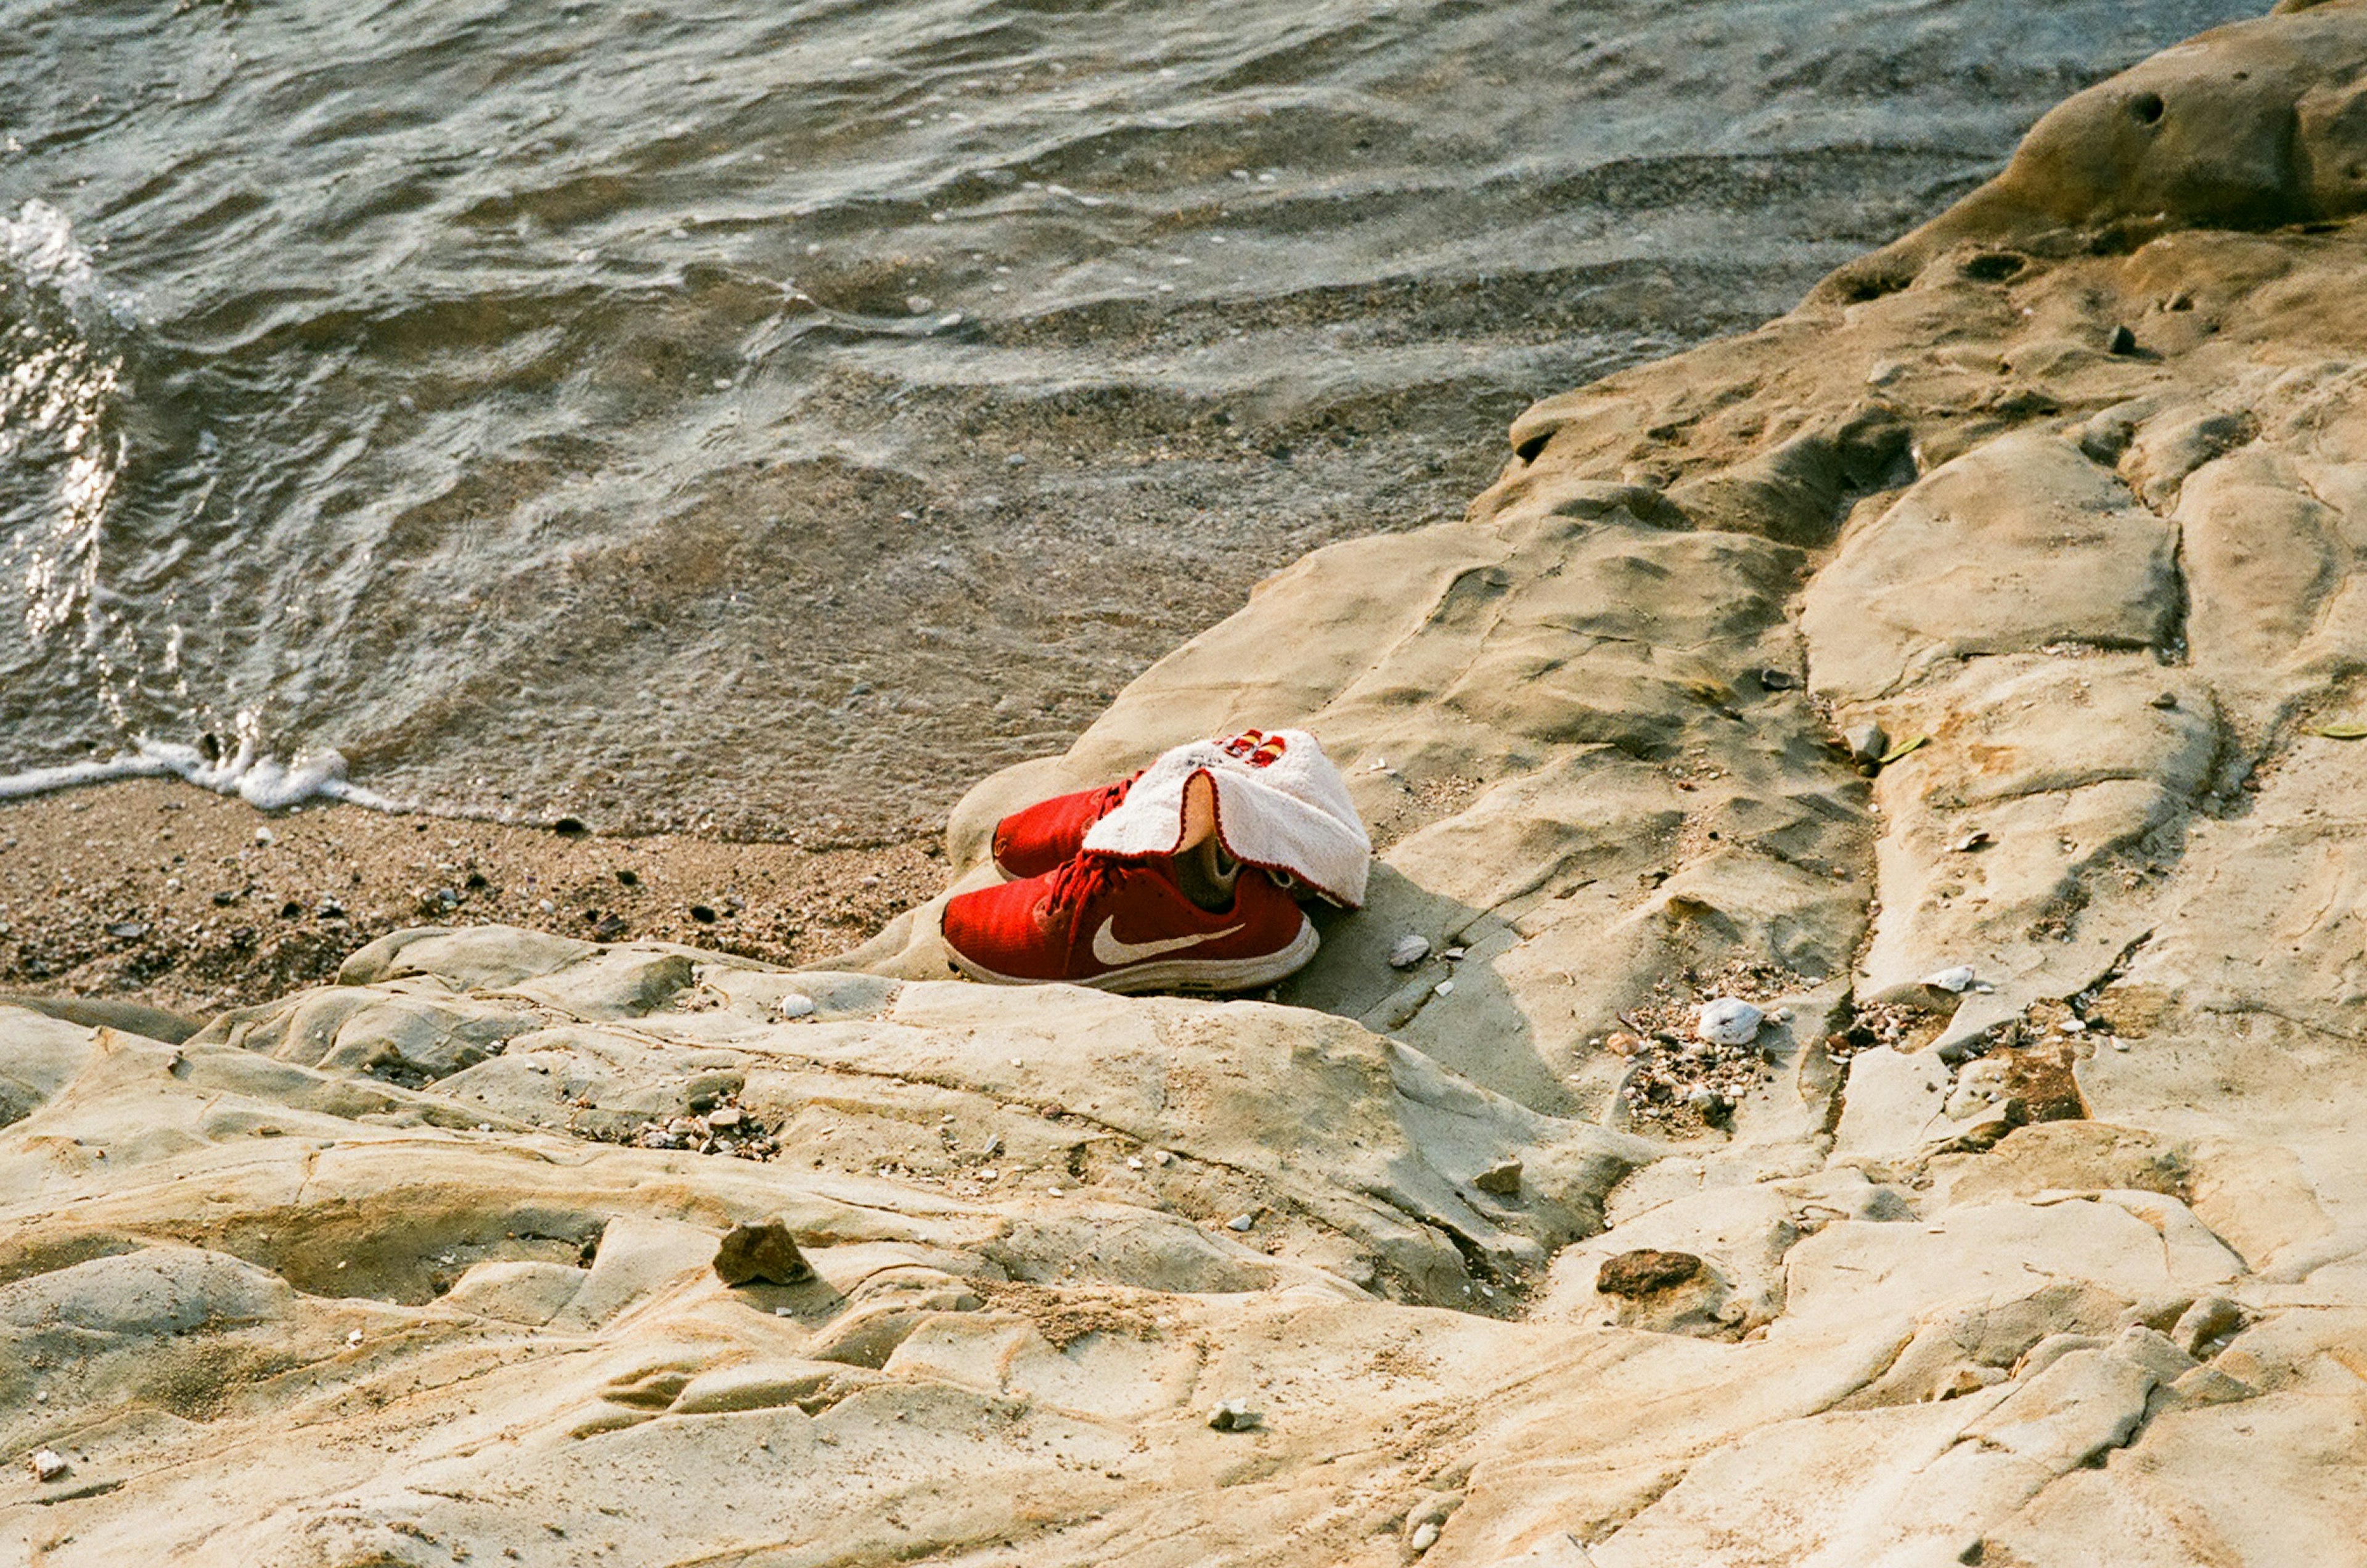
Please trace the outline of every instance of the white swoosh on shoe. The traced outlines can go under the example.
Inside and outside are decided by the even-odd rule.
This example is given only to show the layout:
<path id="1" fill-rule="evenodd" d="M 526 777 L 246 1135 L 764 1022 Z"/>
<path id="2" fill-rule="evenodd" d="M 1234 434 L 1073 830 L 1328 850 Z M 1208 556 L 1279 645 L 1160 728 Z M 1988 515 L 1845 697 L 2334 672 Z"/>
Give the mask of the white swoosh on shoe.
<path id="1" fill-rule="evenodd" d="M 1238 924 L 1218 931 L 1137 943 L 1121 942 L 1114 936 L 1114 918 L 1105 918 L 1093 937 L 1091 950 L 1095 960 L 1106 966 L 1115 967 L 1188 949 L 1237 933 L 1245 928 Z"/>

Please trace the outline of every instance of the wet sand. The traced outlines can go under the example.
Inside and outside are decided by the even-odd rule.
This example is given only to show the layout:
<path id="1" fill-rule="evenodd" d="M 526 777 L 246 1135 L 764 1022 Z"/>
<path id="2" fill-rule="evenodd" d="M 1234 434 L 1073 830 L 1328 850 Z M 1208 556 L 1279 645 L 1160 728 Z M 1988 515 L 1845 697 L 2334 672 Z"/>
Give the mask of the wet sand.
<path id="1" fill-rule="evenodd" d="M 786 964 L 810 962 L 851 947 L 942 886 L 941 843 L 934 837 L 814 852 L 783 842 L 734 842 L 673 835 L 624 838 L 321 805 L 261 815 L 244 804 L 170 781 L 135 781 L 0 804 L 0 990 L 119 998 L 198 1017 L 331 979 L 345 955 L 385 932 L 408 926 L 502 923 L 584 938 L 674 940 Z"/>

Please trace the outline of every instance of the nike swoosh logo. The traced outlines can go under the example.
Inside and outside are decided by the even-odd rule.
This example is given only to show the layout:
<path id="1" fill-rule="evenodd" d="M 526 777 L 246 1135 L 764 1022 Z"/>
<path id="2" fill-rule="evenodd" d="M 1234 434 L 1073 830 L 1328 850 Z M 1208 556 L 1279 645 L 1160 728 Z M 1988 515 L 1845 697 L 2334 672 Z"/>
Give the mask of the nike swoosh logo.
<path id="1" fill-rule="evenodd" d="M 1104 965 L 1115 967 L 1188 949 L 1237 933 L 1244 928 L 1238 925 L 1215 932 L 1137 943 L 1121 942 L 1114 935 L 1114 918 L 1105 918 L 1094 934 L 1091 948 L 1093 957 Z"/>

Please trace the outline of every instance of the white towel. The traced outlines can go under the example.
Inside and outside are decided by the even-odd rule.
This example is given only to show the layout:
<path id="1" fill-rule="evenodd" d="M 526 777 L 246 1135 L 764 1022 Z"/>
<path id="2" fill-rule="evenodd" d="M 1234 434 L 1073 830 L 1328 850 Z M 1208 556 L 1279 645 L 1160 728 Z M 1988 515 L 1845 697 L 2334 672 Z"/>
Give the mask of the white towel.
<path id="1" fill-rule="evenodd" d="M 1205 774 L 1213 783 L 1218 839 L 1228 853 L 1245 863 L 1297 882 L 1337 905 L 1359 908 L 1365 897 L 1372 845 L 1339 772 L 1307 731 L 1287 729 L 1270 732 L 1246 731 L 1227 740 L 1192 742 L 1165 752 L 1135 781 L 1120 806 L 1092 827 L 1083 848 L 1124 854 L 1172 854 L 1184 845 L 1186 790 L 1194 778 Z"/>

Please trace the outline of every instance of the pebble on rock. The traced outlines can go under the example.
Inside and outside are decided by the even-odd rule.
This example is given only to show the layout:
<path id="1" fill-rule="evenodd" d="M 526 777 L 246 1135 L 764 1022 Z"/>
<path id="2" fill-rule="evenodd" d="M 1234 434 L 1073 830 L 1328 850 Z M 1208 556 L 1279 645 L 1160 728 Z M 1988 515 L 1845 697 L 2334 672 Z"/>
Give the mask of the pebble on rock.
<path id="1" fill-rule="evenodd" d="M 794 1020 L 811 1016 L 818 1009 L 810 998 L 800 993 L 791 993 L 780 998 L 776 1005 L 776 1010 L 782 1019 Z"/>
<path id="2" fill-rule="evenodd" d="M 1472 1179 L 1472 1186 L 1479 1191 L 1500 1196 L 1516 1195 L 1521 1190 L 1523 1165 L 1518 1159 L 1505 1159 Z"/>
<path id="3" fill-rule="evenodd" d="M 1630 1298 L 1646 1295 L 1686 1282 L 1701 1274 L 1704 1267 L 1701 1258 L 1689 1253 L 1651 1249 L 1637 1249 L 1604 1259 L 1598 1271 L 1596 1289 L 1603 1293 Z"/>
<path id="4" fill-rule="evenodd" d="M 45 1448 L 36 1450 L 30 1457 L 30 1467 L 38 1481 L 44 1483 L 55 1482 L 64 1476 L 70 1468 L 66 1460 L 53 1450 Z"/>
<path id="5" fill-rule="evenodd" d="M 1208 1418 L 1208 1427 L 1218 1431 L 1244 1431 L 1258 1428 L 1263 1423 L 1263 1415 L 1249 1408 L 1245 1400 L 1236 1398 L 1221 1402 L 1215 1406 Z"/>
<path id="6" fill-rule="evenodd" d="M 1852 758 L 1862 765 L 1871 766 L 1878 761 L 1889 750 L 1889 738 L 1884 728 L 1877 723 L 1867 721 L 1845 729 L 1842 738 Z"/>
<path id="7" fill-rule="evenodd" d="M 790 1286 L 812 1279 L 813 1269 L 798 1247 L 790 1229 L 783 1219 L 734 1224 L 722 1238 L 713 1262 L 714 1270 L 728 1287 L 760 1281 Z"/>
<path id="8" fill-rule="evenodd" d="M 1430 952 L 1430 943 L 1426 938 L 1417 933 L 1410 933 L 1399 938 L 1391 949 L 1387 961 L 1391 967 L 1400 969 L 1409 968 L 1421 962 Z"/>
<path id="9" fill-rule="evenodd" d="M 1976 971 L 1969 966 L 1958 965 L 1943 969 L 1925 977 L 1923 984 L 1934 988 L 1960 995 L 1971 988 L 1976 980 Z"/>
<path id="10" fill-rule="evenodd" d="M 1246 1233 L 1254 1226 L 1254 1217 L 1247 1213 L 1235 1216 L 1227 1222 L 1227 1228 L 1237 1233 Z"/>
<path id="11" fill-rule="evenodd" d="M 1765 1017 L 1761 1010 L 1740 998 L 1720 998 L 1704 1004 L 1697 1016 L 1695 1030 L 1700 1038 L 1715 1044 L 1729 1046 L 1746 1045 L 1754 1042 Z"/>
<path id="12" fill-rule="evenodd" d="M 1435 1544 L 1441 1534 L 1440 1528 L 1436 1522 L 1426 1520 L 1413 1530 L 1410 1539 L 1410 1548 L 1417 1552 L 1424 1552 Z"/>

